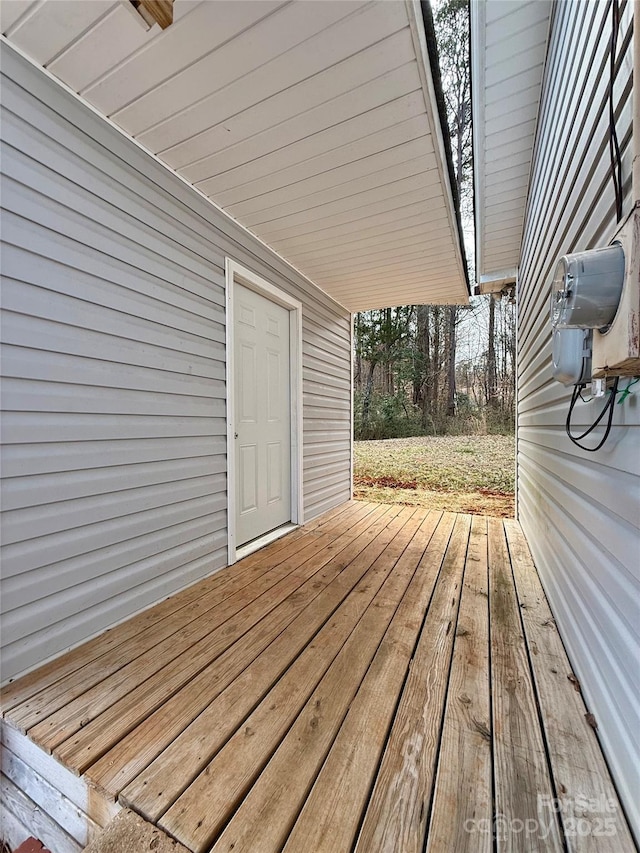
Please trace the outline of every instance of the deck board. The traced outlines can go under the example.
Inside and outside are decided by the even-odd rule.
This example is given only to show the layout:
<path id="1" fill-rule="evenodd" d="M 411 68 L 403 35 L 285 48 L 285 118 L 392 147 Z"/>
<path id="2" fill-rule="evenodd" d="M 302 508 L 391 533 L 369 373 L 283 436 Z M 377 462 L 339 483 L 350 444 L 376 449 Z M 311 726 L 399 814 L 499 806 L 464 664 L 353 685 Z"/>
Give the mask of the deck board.
<path id="1" fill-rule="evenodd" d="M 634 851 L 635 847 L 583 703 L 518 522 L 429 511 L 425 509 L 349 502 L 251 556 L 170 598 L 4 689 L 4 720 L 107 795 L 159 825 L 193 851 L 324 853 L 388 851 L 490 851 L 494 816 L 498 850 Z"/>
<path id="2" fill-rule="evenodd" d="M 425 839 L 432 785 L 439 743 L 443 706 L 448 684 L 450 663 L 470 528 L 470 517 L 461 515 L 456 518 L 455 526 L 441 565 L 436 584 L 417 643 L 413 658 L 363 823 L 356 849 L 362 853 L 398 849 L 411 853 L 422 853 Z"/>
<path id="3" fill-rule="evenodd" d="M 536 698 L 528 662 L 526 645 L 503 526 L 498 519 L 490 519 L 488 523 L 489 543 L 489 597 L 490 607 L 491 689 L 493 716 L 494 779 L 497 851 L 529 851 L 531 846 L 526 831 L 514 832 L 513 827 L 527 826 L 526 821 L 534 821 L 545 827 L 536 840 L 536 850 L 562 853 L 563 847 L 556 815 L 543 809 L 540 803 L 553 800 L 554 790 L 546 757 L 544 741 L 539 722 Z"/>
<path id="4" fill-rule="evenodd" d="M 505 526 L 515 581 L 541 714 L 543 728 L 548 745 L 551 768 L 555 781 L 556 801 L 546 807 L 558 813 L 569 841 L 568 848 L 577 853 L 615 853 L 620 850 L 634 848 L 631 836 L 617 804 L 616 794 L 601 750 L 593 732 L 578 681 L 574 675 L 544 593 L 522 531 L 516 522 L 506 521 Z M 584 832 L 584 827 L 594 826 L 596 833 Z"/>
<path id="5" fill-rule="evenodd" d="M 489 675 L 489 628 L 487 519 L 477 516 L 472 519 L 472 527 L 455 638 L 455 642 L 436 777 L 426 852 L 454 850 L 459 853 L 490 853 L 492 846 L 491 832 L 472 831 L 478 827 L 484 828 L 490 825 L 492 809 L 491 709 Z"/>

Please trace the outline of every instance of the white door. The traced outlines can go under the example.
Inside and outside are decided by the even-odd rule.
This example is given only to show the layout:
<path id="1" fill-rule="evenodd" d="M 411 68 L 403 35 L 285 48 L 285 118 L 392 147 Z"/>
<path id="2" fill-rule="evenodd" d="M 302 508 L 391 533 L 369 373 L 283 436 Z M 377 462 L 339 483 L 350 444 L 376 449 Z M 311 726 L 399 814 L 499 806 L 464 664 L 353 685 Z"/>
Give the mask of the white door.
<path id="1" fill-rule="evenodd" d="M 234 367 L 236 486 L 236 545 L 240 546 L 291 520 L 291 417 L 290 384 L 290 340 L 289 311 L 237 282 L 234 289 Z"/>

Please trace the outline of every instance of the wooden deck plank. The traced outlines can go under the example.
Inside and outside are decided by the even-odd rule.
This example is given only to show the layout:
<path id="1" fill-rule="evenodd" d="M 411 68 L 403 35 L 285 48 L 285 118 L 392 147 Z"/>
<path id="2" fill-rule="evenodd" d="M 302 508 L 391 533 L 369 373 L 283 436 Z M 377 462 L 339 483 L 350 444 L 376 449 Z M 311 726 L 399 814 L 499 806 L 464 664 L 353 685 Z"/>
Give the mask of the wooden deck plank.
<path id="1" fill-rule="evenodd" d="M 446 554 L 415 652 L 355 849 L 364 853 L 376 851 L 401 850 L 405 853 L 422 853 L 424 845 L 443 714 L 464 568 L 470 529 L 470 516 L 457 516 L 453 537 Z"/>
<path id="2" fill-rule="evenodd" d="M 13 789 L 28 767 L 55 765 L 61 793 L 74 803 L 90 794 L 107 811 L 118 808 L 115 797 L 168 829 L 195 850 L 303 853 L 374 853 L 378 850 L 427 853 L 562 850 L 566 853 L 629 853 L 636 849 L 574 678 L 518 522 L 429 512 L 425 509 L 349 502 L 231 567 L 200 582 L 11 685 L 3 692 L 3 742 L 9 749 L 4 783 L 24 819 L 32 806 Z M 45 739 L 49 720 L 56 761 L 35 743 Z M 18 732 L 28 722 L 31 740 Z M 67 827 L 77 835 L 74 812 Z"/>
<path id="3" fill-rule="evenodd" d="M 249 654 L 255 658 L 294 618 L 297 614 L 319 591 L 316 583 L 328 583 L 340 569 L 337 564 L 321 579 L 317 576 L 327 561 L 327 553 L 322 551 L 279 582 L 217 629 L 190 648 L 188 655 L 182 655 L 141 683 L 133 684 L 125 695 L 86 725 L 77 727 L 77 732 L 55 749 L 55 756 L 78 772 L 83 772 L 121 738 L 215 660 L 229 649 L 229 654 L 219 663 L 227 678 L 235 677 L 246 665 L 246 655 L 235 644 L 242 637 L 248 634 Z M 385 519 L 395 516 L 400 509 L 387 507 L 368 530 L 362 536 L 365 543 L 368 537 L 373 537 L 379 526 L 385 527 Z M 354 545 L 359 551 L 363 543 Z"/>
<path id="4" fill-rule="evenodd" d="M 381 555 L 371 552 L 365 560 L 357 561 L 340 575 L 336 582 L 338 596 L 343 599 L 336 610 L 335 601 L 327 601 L 332 610 L 326 609 L 326 603 L 317 598 L 315 612 L 301 613 L 297 626 L 292 626 L 298 636 L 292 638 L 285 631 L 264 654 L 265 661 L 255 661 L 260 666 L 248 668 L 225 693 L 202 714 L 190 731 L 185 732 L 180 744 L 175 744 L 151 767 L 123 792 L 123 802 L 128 803 L 150 819 L 157 820 L 183 792 L 200 771 L 204 769 L 228 739 L 245 722 L 255 729 L 266 707 L 271 717 L 275 704 L 282 719 L 286 703 L 279 696 L 286 696 L 286 702 L 295 707 L 304 702 L 344 644 L 357 621 L 376 594 L 393 566 L 394 561 L 418 528 L 422 517 L 420 513 L 398 517 L 396 527 L 402 526 Z M 262 695 L 255 688 L 255 680 L 259 683 L 264 665 L 268 674 L 283 656 L 286 663 L 292 639 L 303 650 L 283 675 L 280 684 L 274 678 Z M 255 706 L 264 699 L 263 710 L 249 717 Z M 269 702 L 264 698 L 269 688 Z M 240 756 L 233 756 L 239 765 Z M 185 756 L 189 767 L 183 766 Z M 353 572 L 358 561 L 361 565 Z"/>
<path id="5" fill-rule="evenodd" d="M 556 816 L 543 806 L 553 800 L 554 792 L 547 762 L 518 604 L 502 521 L 491 518 L 488 523 L 489 542 L 489 596 L 491 627 L 490 635 L 493 726 L 495 813 L 495 828 L 498 851 L 563 851 L 563 846 Z"/>
<path id="6" fill-rule="evenodd" d="M 66 695 L 61 680 L 100 657 L 106 658 L 117 649 L 154 625 L 161 622 L 171 614 L 189 606 L 210 591 L 218 589 L 221 593 L 235 580 L 236 570 L 227 570 L 227 572 L 218 572 L 169 597 L 163 601 L 118 625 L 105 631 L 98 636 L 20 678 L 2 687 L 1 702 L 3 714 L 32 699 L 51 685 L 56 685 L 53 695 Z M 283 550 L 295 548 L 296 540 L 309 538 L 318 527 L 331 532 L 330 523 L 339 524 L 353 513 L 361 513 L 366 506 L 370 512 L 373 506 L 349 502 L 327 512 L 295 531 L 242 561 L 242 572 L 256 566 L 263 568 L 266 560 L 271 560 Z M 13 724 L 17 725 L 17 717 L 12 713 Z"/>
<path id="7" fill-rule="evenodd" d="M 259 594 L 260 580 L 265 574 L 265 569 L 282 564 L 295 568 L 304 556 L 314 554 L 333 541 L 334 535 L 330 522 L 326 533 L 311 530 L 309 536 L 285 546 L 284 539 L 274 553 L 269 546 L 260 556 L 253 555 L 229 571 L 226 584 L 220 575 L 214 577 L 221 581 L 212 587 L 207 580 L 201 583 L 199 596 L 197 589 L 190 588 L 192 594 L 185 606 L 190 607 L 187 614 L 182 607 L 175 609 L 169 608 L 170 598 L 156 607 L 163 615 L 162 621 L 139 632 L 113 650 L 85 663 L 81 670 L 74 671 L 29 698 L 11 712 L 12 722 L 24 731 L 30 729 L 98 684 L 109 688 L 109 693 L 115 702 L 118 682 L 123 679 L 130 683 L 129 667 L 153 673 L 147 666 L 150 656 L 152 667 L 155 660 L 162 660 L 165 664 L 171 659 L 158 644 L 165 639 L 165 646 L 171 649 L 180 630 L 204 616 L 211 628 L 224 618 L 224 612 L 214 609 L 222 604 L 229 611 L 233 611 L 233 595 L 237 596 L 236 601 L 247 601 Z M 346 517 L 351 521 L 360 514 L 357 508 L 350 507 Z M 66 669 L 66 655 L 61 660 L 61 668 Z M 110 675 L 114 676 L 112 681 L 103 684 Z M 38 740 L 39 728 L 33 735 Z M 151 654 L 141 660 L 146 651 Z"/>
<path id="8" fill-rule="evenodd" d="M 351 850 L 370 792 L 402 687 L 429 602 L 431 598 L 452 529 L 452 520 L 450 516 L 438 528 L 422 557 L 410 584 L 349 711 L 284 847 L 285 853 L 304 853 L 309 850 L 319 853 Z"/>
<path id="9" fill-rule="evenodd" d="M 313 653 L 305 663 L 309 673 L 296 674 L 296 680 L 308 674 L 309 682 L 317 684 L 294 704 L 288 701 L 291 686 L 283 679 L 277 686 L 277 701 L 269 694 L 240 731 L 230 739 L 208 768 L 210 773 L 199 778 L 160 820 L 160 825 L 197 853 L 206 849 L 232 817 L 214 849 L 270 849 L 268 840 L 273 832 L 281 829 L 272 812 L 272 807 L 295 808 L 294 801 L 304 795 L 304 786 L 299 785 L 301 776 L 310 774 L 322 760 L 374 655 L 382 637 L 415 570 L 417 562 L 402 565 L 392 572 L 394 561 L 382 553 L 381 558 L 387 578 L 370 605 L 357 615 L 352 632 L 320 680 Z M 238 802 L 268 761 L 268 766 L 232 818 Z M 208 803 L 205 815 L 202 809 L 202 802 Z M 282 796 L 283 786 L 287 788 L 287 796 Z"/>
<path id="10" fill-rule="evenodd" d="M 351 552 L 347 559 L 336 557 L 329 565 L 334 578 L 260 655 L 247 662 L 247 666 L 232 683 L 219 685 L 220 678 L 210 679 L 217 687 L 210 701 L 194 721 L 168 742 L 164 751 L 159 750 L 157 759 L 147 767 L 140 767 L 135 780 L 122 792 L 122 801 L 133 805 L 141 813 L 151 819 L 159 817 L 207 764 L 228 738 L 258 704 L 292 663 L 297 664 L 296 658 L 316 632 L 330 618 L 335 623 L 345 599 L 355 586 L 365 597 L 374 581 L 367 573 L 396 526 L 410 522 L 412 513 L 408 511 L 390 521 L 366 547 L 363 541 L 359 556 Z M 122 773 L 116 782 L 121 783 Z M 139 749 L 136 741 L 133 748 Z"/>
<path id="11" fill-rule="evenodd" d="M 227 585 L 221 585 L 190 602 L 188 622 L 181 611 L 172 613 L 113 652 L 103 655 L 21 705 L 12 716 L 24 730 L 32 731 L 32 736 L 47 749 L 52 749 L 73 733 L 66 724 L 67 718 L 79 716 L 78 708 L 87 708 L 87 716 L 80 716 L 87 721 L 107 707 L 94 700 L 98 694 L 111 704 L 129 691 L 132 682 L 141 681 L 184 652 L 214 628 L 220 625 L 296 568 L 296 563 L 309 553 L 320 550 L 326 541 L 318 538 L 299 551 L 293 561 L 284 560 L 267 575 L 259 562 L 245 570 L 233 573 Z"/>
<path id="12" fill-rule="evenodd" d="M 255 645 L 248 635 L 243 647 L 231 649 L 207 667 L 127 734 L 122 737 L 85 772 L 94 785 L 115 797 L 166 748 L 171 747 L 171 754 L 178 752 L 186 741 L 179 736 L 197 719 L 197 727 L 190 730 L 194 737 L 207 718 L 203 713 L 232 682 L 240 667 L 251 665 Z M 385 512 L 381 508 L 354 523 L 323 551 L 324 566 L 312 582 L 317 595 L 264 651 L 260 651 L 255 660 L 267 658 L 284 671 L 296 652 L 301 633 L 303 645 L 307 629 L 304 619 L 323 618 L 324 608 L 335 607 L 349 590 L 349 582 L 359 580 L 358 566 L 351 570 L 350 565 L 359 551 L 363 551 L 377 530 L 383 530 Z M 261 681 L 256 674 L 242 695 L 246 698 L 255 694 Z M 151 779 L 145 775 L 145 784 L 151 788 Z M 236 680 L 248 678 L 242 673 Z M 240 639 L 236 645 L 241 647 L 244 642 Z"/>
<path id="13" fill-rule="evenodd" d="M 515 521 L 506 520 L 504 524 L 532 668 L 557 794 L 557 802 L 549 804 L 549 808 L 558 812 L 562 823 L 568 849 L 580 853 L 631 853 L 636 849 L 623 813 L 617 804 L 617 797 L 595 731 L 587 720 L 587 710 L 543 590 L 522 530 Z"/>
<path id="14" fill-rule="evenodd" d="M 215 654 L 221 643 L 232 642 L 238 632 L 252 624 L 252 615 L 256 622 L 278 603 L 284 600 L 307 579 L 305 570 L 300 570 L 300 561 L 304 555 L 304 551 L 293 559 L 284 561 L 267 572 L 262 572 L 248 585 L 213 605 L 209 611 L 186 623 L 181 615 L 174 617 L 171 633 L 166 639 L 138 655 L 134 653 L 132 661 L 92 686 L 40 722 L 25 722 L 25 715 L 17 716 L 34 740 L 50 752 L 113 705 L 117 700 L 130 694 L 131 690 L 160 671 L 170 663 L 184 654 L 204 656 Z M 44 711 L 31 709 L 31 714 L 39 716 Z"/>
<path id="15" fill-rule="evenodd" d="M 473 520 L 454 645 L 453 657 L 428 836 L 427 853 L 489 853 L 492 849 L 491 821 L 492 817 L 492 786 L 491 721 L 489 678 L 489 626 L 487 528 L 487 520 L 476 515 Z"/>

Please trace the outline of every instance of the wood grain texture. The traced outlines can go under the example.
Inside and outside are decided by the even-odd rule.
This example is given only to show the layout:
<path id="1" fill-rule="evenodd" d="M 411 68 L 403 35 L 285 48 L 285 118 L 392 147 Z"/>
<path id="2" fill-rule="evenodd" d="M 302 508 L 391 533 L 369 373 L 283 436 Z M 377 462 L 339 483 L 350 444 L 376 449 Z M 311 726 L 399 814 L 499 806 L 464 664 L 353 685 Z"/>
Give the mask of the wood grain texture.
<path id="1" fill-rule="evenodd" d="M 276 765 L 289 779 L 285 784 L 295 785 L 292 774 L 296 762 L 290 763 L 282 757 L 298 740 L 289 733 L 289 727 L 316 730 L 327 714 L 327 723 L 321 727 L 325 738 L 342 717 L 373 654 L 389 619 L 409 579 L 404 571 L 389 575 L 397 560 L 393 546 L 397 539 L 400 554 L 416 527 L 404 530 L 408 520 L 406 515 L 391 522 L 378 549 L 372 556 L 384 583 L 377 591 L 373 603 L 365 596 L 353 594 L 337 621 L 331 620 L 325 632 L 327 639 L 321 634 L 264 700 L 197 779 L 160 820 L 160 825 L 192 849 L 204 851 L 229 820 L 239 801 L 276 749 L 280 755 Z M 256 839 L 264 830 L 264 822 L 258 818 L 260 806 L 246 808 L 243 812 L 252 816 L 250 824 L 241 817 L 234 824 L 243 828 L 242 833 Z M 264 774 L 250 796 L 261 803 L 263 794 L 269 799 L 270 786 L 263 783 Z M 270 832 L 281 831 L 275 816 L 269 815 Z M 312 763 L 317 757 L 310 744 L 304 755 Z M 203 818 L 200 805 L 203 796 L 211 805 Z M 284 808 L 293 807 L 293 797 L 282 804 Z M 330 639 L 336 635 L 341 639 L 336 648 Z M 288 732 L 286 740 L 281 743 L 283 735 Z M 355 677 L 348 679 L 348 671 Z M 325 742 L 318 731 L 320 742 Z"/>
<path id="2" fill-rule="evenodd" d="M 539 851 L 561 851 L 563 847 L 556 814 L 543 804 L 553 801 L 554 792 L 538 715 L 538 711 L 503 525 L 499 519 L 488 519 L 489 547 L 489 598 L 491 617 L 491 685 L 493 721 L 493 741 L 495 788 L 495 820 L 498 851 L 531 851 L 532 844 Z"/>
<path id="3" fill-rule="evenodd" d="M 176 658 L 152 678 L 133 684 L 127 694 L 58 747 L 55 753 L 59 758 L 82 772 L 125 734 L 159 707 L 177 691 L 217 659 L 216 674 L 224 686 L 242 671 L 249 662 L 276 638 L 317 593 L 316 583 L 323 583 L 317 576 L 321 567 L 312 560 L 308 566 L 304 563 L 273 586 L 269 584 L 267 590 L 217 629 L 189 647 L 189 656 Z M 335 568 L 325 574 L 324 583 L 328 582 L 339 569 Z M 265 574 L 276 579 L 282 565 Z"/>
<path id="4" fill-rule="evenodd" d="M 55 819 L 57 803 L 69 806 L 54 822 L 80 833 L 83 813 L 102 825 L 124 804 L 167 829 L 195 851 L 246 853 L 332 853 L 345 850 L 490 853 L 495 825 L 497 851 L 632 852 L 633 842 L 578 691 L 522 533 L 516 522 L 429 512 L 425 509 L 351 502 L 232 566 L 224 584 L 218 575 L 158 606 L 159 613 L 106 634 L 104 655 L 96 645 L 60 661 L 60 679 L 52 667 L 14 691 L 23 701 L 7 711 L 2 730 L 6 777 L 33 805 L 10 793 L 9 827 L 13 833 L 41 801 Z M 179 632 L 190 627 L 193 603 L 217 593 L 221 605 L 249 588 L 257 597 L 149 678 L 136 669 L 128 694 L 108 705 L 84 727 L 71 713 L 68 722 L 79 730 L 59 746 L 56 759 L 11 725 L 11 715 L 29 701 L 28 683 L 62 709 L 74 706 L 83 668 L 96 675 L 96 662 L 144 648 L 146 633 L 167 621 Z M 259 595 L 261 577 L 274 577 L 284 565 L 291 571 Z M 559 821 L 554 795 L 563 801 Z"/>
<path id="5" fill-rule="evenodd" d="M 588 721 L 588 715 L 578 681 L 572 670 L 521 529 L 515 522 L 506 519 L 504 523 L 531 664 L 558 800 L 553 806 L 559 812 L 568 849 L 577 853 L 632 853 L 636 849 L 623 812 L 617 803 L 617 797 L 594 729 Z"/>
<path id="6" fill-rule="evenodd" d="M 286 852 L 313 850 L 317 853 L 351 849 L 386 741 L 401 688 L 404 681 L 422 622 L 452 530 L 453 519 L 433 513 L 424 520 L 417 535 L 404 553 L 396 569 L 404 563 L 418 566 L 344 721 L 284 848 Z"/>
<path id="7" fill-rule="evenodd" d="M 161 813 L 171 801 L 171 790 L 176 798 L 189 781 L 214 754 L 217 744 L 223 743 L 222 731 L 233 731 L 234 715 L 248 713 L 259 700 L 261 688 L 266 692 L 303 648 L 315 626 L 320 627 L 365 571 L 366 565 L 361 562 L 353 567 L 349 564 L 393 518 L 380 508 L 359 521 L 353 518 L 351 528 L 332 542 L 332 547 L 325 549 L 322 562 L 315 556 L 312 560 L 326 564 L 309 582 L 316 595 L 271 644 L 253 660 L 247 653 L 244 658 L 246 669 L 231 681 L 231 673 L 237 672 L 238 664 L 226 668 L 222 660 L 209 666 L 113 747 L 86 772 L 92 783 L 114 795 L 126 787 L 122 797 L 124 802 L 131 802 L 139 812 L 150 818 Z M 239 645 L 253 648 L 248 638 Z M 235 661 L 238 657 L 234 654 L 227 657 Z"/>
<path id="8" fill-rule="evenodd" d="M 456 519 L 451 541 L 445 555 L 400 701 L 355 849 L 363 853 L 401 849 L 406 853 L 422 853 L 426 836 L 429 804 L 436 766 L 442 720 L 442 710 L 445 700 L 470 528 L 470 517 L 459 515 Z"/>
<path id="9" fill-rule="evenodd" d="M 24 826 L 28 827 L 29 833 L 37 837 L 52 850 L 59 850 L 65 853 L 81 853 L 84 847 L 63 830 L 54 820 L 7 777 L 3 773 L 0 777 L 0 791 L 2 795 L 3 808 L 8 812 Z"/>
<path id="10" fill-rule="evenodd" d="M 53 692 L 64 696 L 64 679 L 102 656 L 109 656 L 124 644 L 134 641 L 144 632 L 183 607 L 190 607 L 202 596 L 217 591 L 221 596 L 231 583 L 238 583 L 238 575 L 252 566 L 262 566 L 265 559 L 273 560 L 284 548 L 296 549 L 304 545 L 297 540 L 309 536 L 320 523 L 328 525 L 331 519 L 346 512 L 353 512 L 354 508 L 352 504 L 344 504 L 288 536 L 286 541 L 280 540 L 271 544 L 268 548 L 245 559 L 229 573 L 215 575 L 170 597 L 154 607 L 105 632 L 55 660 L 4 686 L 1 693 L 3 713 L 15 708 L 23 703 L 32 701 L 42 692 L 54 684 L 58 685 Z M 12 719 L 15 725 L 20 716 L 18 712 L 13 712 Z M 54 695 L 50 695 L 47 704 L 50 708 Z"/>
<path id="11" fill-rule="evenodd" d="M 492 846 L 490 827 L 492 815 L 492 784 L 491 725 L 489 670 L 489 630 L 487 520 L 475 515 L 472 525 L 461 598 L 438 764 L 426 851 L 430 853 L 447 853 L 451 850 L 462 853 L 490 853 Z"/>

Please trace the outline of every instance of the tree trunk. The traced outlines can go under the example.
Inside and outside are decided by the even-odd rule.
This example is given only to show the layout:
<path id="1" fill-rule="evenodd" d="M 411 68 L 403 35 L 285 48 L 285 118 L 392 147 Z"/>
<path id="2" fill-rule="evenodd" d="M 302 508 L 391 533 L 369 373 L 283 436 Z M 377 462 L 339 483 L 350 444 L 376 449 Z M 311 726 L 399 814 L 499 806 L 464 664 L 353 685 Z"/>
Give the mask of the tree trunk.
<path id="1" fill-rule="evenodd" d="M 488 338 L 487 361 L 487 402 L 490 407 L 495 408 L 498 402 L 497 397 L 497 376 L 496 365 L 495 342 L 495 301 L 493 296 L 489 296 L 489 315 Z"/>
<path id="2" fill-rule="evenodd" d="M 422 427 L 426 430 L 429 419 L 431 415 L 431 378 L 430 315 L 430 306 L 423 305 L 418 308 L 419 321 L 421 332 L 419 343 L 422 359 L 421 394 L 422 422 Z"/>
<path id="3" fill-rule="evenodd" d="M 449 307 L 447 370 L 447 389 L 446 408 L 447 416 L 451 417 L 455 416 L 456 389 L 455 369 L 456 349 L 456 331 L 457 307 L 453 305 Z"/>
<path id="4" fill-rule="evenodd" d="M 370 408 L 373 389 L 373 382 L 376 365 L 376 361 L 372 360 L 369 364 L 369 367 L 363 396 L 362 415 L 362 433 L 364 438 L 368 435 L 369 425 Z"/>
<path id="5" fill-rule="evenodd" d="M 440 374 L 442 361 L 441 352 L 441 310 L 439 306 L 434 306 L 433 309 L 433 335 L 431 365 L 431 373 L 429 380 L 431 403 L 431 413 L 434 420 L 440 420 L 440 396 L 439 392 L 442 379 Z"/>

